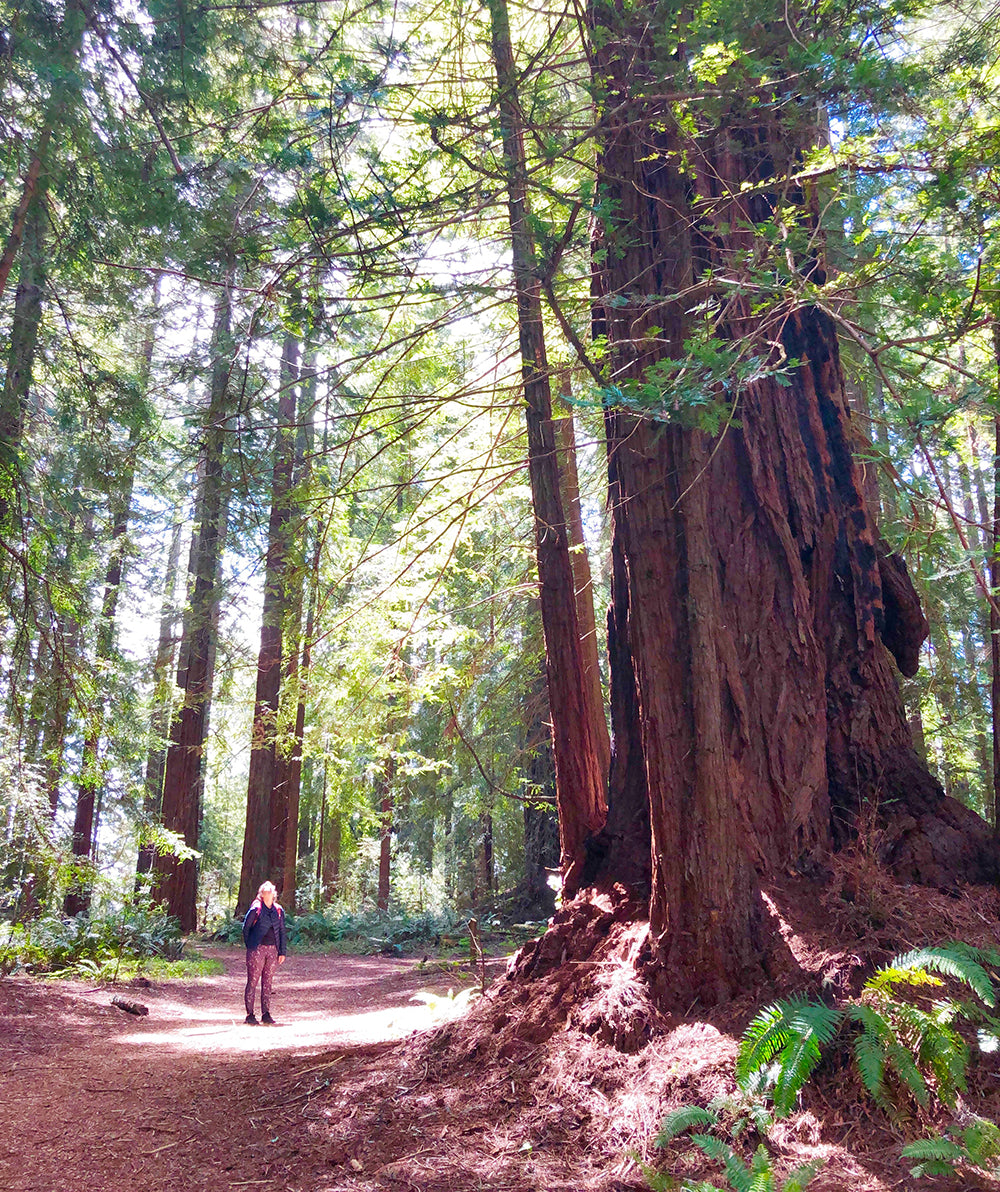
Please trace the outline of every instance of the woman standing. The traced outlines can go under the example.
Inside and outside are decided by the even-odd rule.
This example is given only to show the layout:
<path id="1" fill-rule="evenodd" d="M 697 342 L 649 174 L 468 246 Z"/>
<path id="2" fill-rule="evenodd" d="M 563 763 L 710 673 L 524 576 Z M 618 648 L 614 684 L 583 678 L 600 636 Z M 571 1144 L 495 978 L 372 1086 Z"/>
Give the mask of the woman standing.
<path id="1" fill-rule="evenodd" d="M 247 951 L 246 956 L 247 980 L 245 990 L 246 1024 L 258 1025 L 254 1012 L 255 993 L 259 982 L 261 987 L 261 1023 L 275 1024 L 270 1012 L 270 1001 L 275 970 L 285 961 L 287 946 L 284 910 L 275 900 L 276 887 L 268 880 L 260 886 L 257 897 L 249 909 L 243 923 L 243 936 Z"/>

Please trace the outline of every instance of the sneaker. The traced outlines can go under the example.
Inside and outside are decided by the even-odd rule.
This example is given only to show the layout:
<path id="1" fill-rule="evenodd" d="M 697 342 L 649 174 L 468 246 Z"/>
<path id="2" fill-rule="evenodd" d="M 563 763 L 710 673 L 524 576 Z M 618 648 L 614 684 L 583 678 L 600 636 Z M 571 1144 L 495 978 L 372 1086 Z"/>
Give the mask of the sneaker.
<path id="1" fill-rule="evenodd" d="M 254 1014 L 251 1013 L 246 1016 L 245 1020 L 245 1024 L 250 1025 L 258 1025 L 258 1021 Z"/>
<path id="2" fill-rule="evenodd" d="M 275 1021 L 270 1014 L 270 1013 L 266 1012 L 262 1014 L 261 1023 L 269 1025 L 276 1025 Z"/>

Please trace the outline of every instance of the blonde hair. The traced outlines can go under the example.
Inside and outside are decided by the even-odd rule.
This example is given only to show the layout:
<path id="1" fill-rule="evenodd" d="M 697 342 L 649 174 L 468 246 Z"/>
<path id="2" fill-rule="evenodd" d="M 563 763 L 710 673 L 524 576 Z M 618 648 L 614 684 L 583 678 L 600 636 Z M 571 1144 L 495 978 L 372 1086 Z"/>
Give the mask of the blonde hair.
<path id="1" fill-rule="evenodd" d="M 269 881 L 265 881 L 259 888 L 257 895 L 257 898 L 262 900 L 265 892 L 269 891 L 276 895 L 277 891 L 275 885 Z"/>

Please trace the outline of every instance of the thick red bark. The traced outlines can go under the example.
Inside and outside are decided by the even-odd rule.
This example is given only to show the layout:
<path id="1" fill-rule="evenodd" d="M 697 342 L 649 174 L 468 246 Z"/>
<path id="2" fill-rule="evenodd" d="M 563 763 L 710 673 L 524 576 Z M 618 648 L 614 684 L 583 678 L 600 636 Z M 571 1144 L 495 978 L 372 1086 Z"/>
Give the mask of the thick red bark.
<path id="1" fill-rule="evenodd" d="M 756 874 L 815 864 L 877 807 L 890 823 L 891 860 L 910 878 L 939 884 L 995 876 L 998 858 L 976 817 L 944 797 L 915 755 L 888 650 L 910 674 L 927 627 L 903 565 L 882 548 L 864 500 L 862 478 L 851 451 L 849 416 L 834 324 L 822 310 L 788 299 L 763 312 L 735 287 L 717 284 L 761 256 L 754 225 L 773 218 L 778 203 L 797 205 L 802 227 L 810 226 L 809 198 L 784 180 L 811 135 L 801 108 L 733 98 L 731 111 L 695 137 L 675 124 L 671 107 L 657 99 L 672 63 L 661 58 L 655 24 L 630 8 L 617 36 L 609 36 L 609 8 L 603 7 L 597 61 L 606 98 L 599 165 L 601 194 L 609 212 L 596 251 L 595 325 L 607 338 L 610 358 L 608 436 L 613 525 L 612 685 L 616 750 L 634 751 L 636 738 L 617 729 L 633 697 L 648 795 L 652 843 L 650 976 L 665 1000 L 716 1000 L 741 987 L 764 948 Z M 665 361 L 681 359 L 690 335 L 707 316 L 718 344 L 781 369 L 728 391 L 735 417 L 712 437 L 701 431 Z M 613 798 L 603 845 L 619 854 L 605 863 L 604 879 L 643 877 L 637 850 L 644 826 L 634 807 L 620 817 Z M 814 256 L 795 263 L 803 275 L 822 280 L 821 261 Z M 705 381 L 706 396 L 722 400 L 719 382 Z M 784 253 L 774 275 L 789 267 Z"/>

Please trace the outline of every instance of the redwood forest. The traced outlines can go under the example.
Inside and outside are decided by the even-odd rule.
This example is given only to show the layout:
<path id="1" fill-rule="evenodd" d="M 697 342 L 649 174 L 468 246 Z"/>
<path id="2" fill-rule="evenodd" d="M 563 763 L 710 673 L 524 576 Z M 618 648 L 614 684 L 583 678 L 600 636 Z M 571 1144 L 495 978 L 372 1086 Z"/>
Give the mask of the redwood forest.
<path id="1" fill-rule="evenodd" d="M 0 1184 L 13 1190 L 219 1188 L 739 1192 L 1000 1189 L 1000 10 L 994 0 L 469 0 L 0 0 L 0 1032 L 10 1139 L 0 1151 Z M 242 1012 L 244 945 L 268 881 L 281 909 L 274 1024 Z"/>

